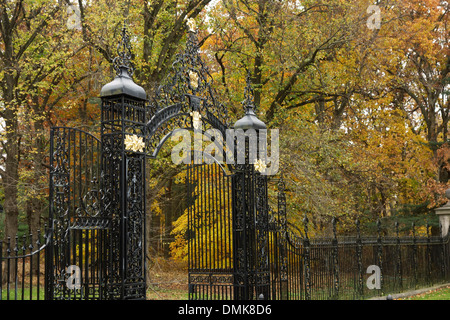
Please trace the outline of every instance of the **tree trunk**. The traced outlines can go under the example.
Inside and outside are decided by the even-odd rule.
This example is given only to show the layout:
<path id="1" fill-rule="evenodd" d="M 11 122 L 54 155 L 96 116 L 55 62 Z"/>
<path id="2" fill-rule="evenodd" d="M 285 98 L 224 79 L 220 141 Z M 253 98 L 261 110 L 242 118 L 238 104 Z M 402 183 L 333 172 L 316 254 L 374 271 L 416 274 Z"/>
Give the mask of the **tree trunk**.
<path id="1" fill-rule="evenodd" d="M 5 171 L 2 175 L 2 182 L 4 190 L 5 199 L 4 203 L 5 221 L 5 237 L 6 243 L 10 238 L 11 246 L 11 250 L 15 245 L 15 239 L 18 229 L 18 218 L 19 212 L 17 202 L 18 162 L 18 146 L 15 130 L 8 130 L 6 135 L 7 137 L 5 145 L 6 158 L 5 165 Z M 6 281 L 7 272 L 4 272 L 2 281 Z M 11 270 L 10 275 L 14 276 L 14 270 Z M 12 121 L 6 121 L 7 126 Z M 15 268 L 13 264 L 11 268 Z"/>
<path id="2" fill-rule="evenodd" d="M 17 194 L 18 172 L 18 157 L 19 153 L 17 129 L 17 121 L 13 115 L 11 118 L 5 118 L 6 128 L 6 139 L 4 152 L 6 153 L 5 170 L 2 175 L 2 180 L 5 197 L 4 207 L 5 215 L 5 220 L 6 236 L 15 237 L 17 230 L 17 220 L 19 211 L 17 205 Z M 5 112 L 6 114 L 10 112 Z"/>

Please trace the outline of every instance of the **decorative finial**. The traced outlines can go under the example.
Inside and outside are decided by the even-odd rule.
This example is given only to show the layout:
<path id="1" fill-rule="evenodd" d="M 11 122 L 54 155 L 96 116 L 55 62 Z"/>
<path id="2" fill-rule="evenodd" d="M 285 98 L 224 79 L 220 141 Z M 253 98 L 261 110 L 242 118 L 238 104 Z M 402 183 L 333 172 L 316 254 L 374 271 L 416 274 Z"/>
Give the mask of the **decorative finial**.
<path id="1" fill-rule="evenodd" d="M 304 225 L 305 238 L 307 239 L 308 237 L 308 226 L 309 220 L 306 214 L 305 213 L 303 221 Z"/>
<path id="2" fill-rule="evenodd" d="M 242 118 L 235 122 L 234 129 L 244 129 L 242 130 L 253 129 L 257 130 L 264 129 L 268 129 L 265 123 L 259 119 L 257 117 L 255 113 L 254 94 L 253 87 L 252 89 L 250 78 L 250 70 L 247 74 L 246 83 L 246 87 L 244 91 L 244 99 L 242 102 L 244 109 L 245 114 Z"/>
<path id="3" fill-rule="evenodd" d="M 242 102 L 244 109 L 245 110 L 249 109 L 253 109 L 255 108 L 254 101 L 254 91 L 251 85 L 251 83 L 250 70 L 247 74 L 246 81 L 246 86 L 244 90 L 244 99 Z"/>
<path id="4" fill-rule="evenodd" d="M 337 227 L 337 221 L 336 217 L 333 216 L 332 221 L 332 227 L 334 238 L 337 238 L 337 230 L 336 225 Z"/>
<path id="5" fill-rule="evenodd" d="M 125 25 L 125 23 L 122 29 L 121 39 L 117 46 L 117 52 L 118 56 L 113 59 L 113 66 L 115 70 L 117 75 L 121 75 L 121 69 L 125 68 L 130 76 L 132 76 L 134 72 L 134 66 L 131 60 L 132 58 L 130 39 L 130 37 Z"/>

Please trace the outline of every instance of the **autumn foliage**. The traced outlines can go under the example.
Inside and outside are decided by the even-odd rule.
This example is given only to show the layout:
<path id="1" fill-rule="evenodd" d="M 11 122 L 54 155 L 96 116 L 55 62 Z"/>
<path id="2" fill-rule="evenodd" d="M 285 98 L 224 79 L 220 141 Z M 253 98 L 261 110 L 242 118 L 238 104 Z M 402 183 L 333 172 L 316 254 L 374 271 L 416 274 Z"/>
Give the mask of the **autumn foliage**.
<path id="1" fill-rule="evenodd" d="M 280 129 L 280 168 L 286 180 L 289 222 L 299 227 L 306 213 L 317 230 L 325 230 L 332 216 L 339 218 L 340 232 L 350 231 L 354 220 L 371 221 L 378 218 L 437 222 L 432 209 L 444 204 L 443 194 L 448 186 L 450 167 L 450 147 L 448 138 L 450 75 L 449 2 L 440 0 L 405 0 L 377 1 L 377 11 L 367 10 L 373 3 L 365 0 L 283 1 L 264 0 L 174 1 L 52 1 L 0 1 L 0 126 L 0 174 L 1 178 L 0 201 L 4 209 L 0 224 L 1 236 L 14 235 L 21 224 L 35 230 L 45 222 L 47 213 L 49 127 L 57 125 L 77 127 L 99 135 L 99 89 L 113 78 L 110 61 L 116 55 L 115 48 L 120 30 L 126 20 L 131 35 L 136 71 L 133 78 L 151 94 L 170 69 L 175 53 L 184 46 L 188 18 L 196 19 L 202 57 L 209 68 L 220 99 L 228 108 L 232 123 L 243 115 L 242 104 L 246 76 L 250 73 L 258 117 L 270 127 Z M 163 242 L 174 242 L 167 248 L 174 257 L 185 257 L 187 242 L 184 238 L 188 207 L 167 204 L 171 201 L 182 202 L 183 168 L 172 165 L 163 151 L 148 172 L 148 226 L 155 229 L 146 236 L 155 238 L 155 248 Z M 369 23 L 379 21 L 379 27 Z"/>

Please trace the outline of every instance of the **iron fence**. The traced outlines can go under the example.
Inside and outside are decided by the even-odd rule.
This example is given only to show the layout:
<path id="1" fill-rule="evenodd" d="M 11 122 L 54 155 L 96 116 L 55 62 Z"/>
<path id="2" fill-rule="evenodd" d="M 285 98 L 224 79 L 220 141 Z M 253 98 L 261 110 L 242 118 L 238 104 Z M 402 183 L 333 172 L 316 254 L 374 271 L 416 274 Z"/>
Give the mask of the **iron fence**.
<path id="1" fill-rule="evenodd" d="M 38 230 L 37 235 L 27 234 L 29 235 L 17 236 L 13 239 L 9 237 L 5 240 L 0 240 L 0 300 L 44 300 L 46 297 L 45 271 L 49 268 L 44 264 L 48 262 L 45 258 L 46 249 L 49 243 L 47 233 L 43 234 Z"/>
<path id="2" fill-rule="evenodd" d="M 399 236 L 397 223 L 395 236 L 384 236 L 379 233 L 375 236 L 362 236 L 359 231 L 359 223 L 356 224 L 356 235 L 352 236 L 342 237 L 336 235 L 320 238 L 309 238 L 308 233 L 308 222 L 306 218 L 304 235 L 300 236 L 279 223 L 272 229 L 271 236 L 271 299 L 294 300 L 321 300 L 340 299 L 344 300 L 367 299 L 372 297 L 398 293 L 450 282 L 450 236 L 431 236 L 428 230 L 427 236 L 417 236 L 412 226 L 411 236 Z"/>
<path id="3" fill-rule="evenodd" d="M 264 299 L 289 300 L 320 300 L 339 299 L 344 300 L 367 299 L 373 297 L 403 292 L 450 282 L 450 236 L 416 236 L 413 227 L 411 236 L 381 236 L 361 236 L 358 229 L 355 236 L 335 236 L 310 239 L 307 232 L 301 237 L 288 228 L 284 228 L 278 221 L 272 221 L 269 240 L 270 292 Z M 50 242 L 47 232 L 35 237 L 31 234 L 0 241 L 0 300 L 42 300 L 51 298 L 46 287 L 53 284 L 45 280 L 52 268 L 50 259 L 45 256 Z M 196 299 L 234 299 L 232 263 L 228 274 L 224 274 L 216 269 L 212 272 L 196 274 L 196 288 L 190 288 L 192 295 L 195 291 Z M 255 292 L 254 298 L 262 298 Z"/>

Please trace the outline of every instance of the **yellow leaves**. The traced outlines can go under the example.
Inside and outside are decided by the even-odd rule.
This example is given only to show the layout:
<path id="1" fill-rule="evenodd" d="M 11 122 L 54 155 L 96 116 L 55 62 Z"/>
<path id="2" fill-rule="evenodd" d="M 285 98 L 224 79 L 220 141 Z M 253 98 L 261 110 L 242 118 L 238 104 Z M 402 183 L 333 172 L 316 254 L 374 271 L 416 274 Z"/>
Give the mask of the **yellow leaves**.
<path id="1" fill-rule="evenodd" d="M 180 234 L 176 234 L 175 236 L 175 240 L 174 241 L 170 243 L 169 247 L 173 258 L 182 261 L 187 261 L 188 259 L 188 244 L 184 236 Z"/>
<path id="2" fill-rule="evenodd" d="M 221 178 L 213 170 L 209 172 L 206 168 L 200 183 L 196 184 L 192 194 L 194 201 L 172 225 L 173 229 L 171 233 L 175 239 L 170 245 L 171 256 L 176 259 L 187 261 L 189 250 L 196 250 L 197 254 L 192 255 L 192 259 L 200 255 L 208 257 L 195 262 L 196 267 L 208 267 L 213 268 L 225 265 L 230 265 L 232 258 L 230 248 L 232 239 L 230 234 L 231 226 L 231 209 L 227 199 L 229 199 L 228 188 L 224 188 L 213 180 Z M 190 229 L 188 229 L 188 219 L 190 219 Z M 214 251 L 214 255 L 209 253 Z"/>

